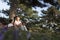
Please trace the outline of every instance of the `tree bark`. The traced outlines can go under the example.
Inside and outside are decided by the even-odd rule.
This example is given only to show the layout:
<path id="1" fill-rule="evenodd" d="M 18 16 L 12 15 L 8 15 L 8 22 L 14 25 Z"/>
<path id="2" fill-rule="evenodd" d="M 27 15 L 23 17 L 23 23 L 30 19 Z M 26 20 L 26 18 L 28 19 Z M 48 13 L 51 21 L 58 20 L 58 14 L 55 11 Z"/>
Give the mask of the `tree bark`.
<path id="1" fill-rule="evenodd" d="M 13 19 L 15 16 L 16 12 L 12 7 L 10 10 L 9 19 Z"/>
<path id="2" fill-rule="evenodd" d="M 11 5 L 10 10 L 9 19 L 13 19 L 14 18 L 16 13 L 17 5 L 13 0 L 11 4 L 10 7 Z"/>

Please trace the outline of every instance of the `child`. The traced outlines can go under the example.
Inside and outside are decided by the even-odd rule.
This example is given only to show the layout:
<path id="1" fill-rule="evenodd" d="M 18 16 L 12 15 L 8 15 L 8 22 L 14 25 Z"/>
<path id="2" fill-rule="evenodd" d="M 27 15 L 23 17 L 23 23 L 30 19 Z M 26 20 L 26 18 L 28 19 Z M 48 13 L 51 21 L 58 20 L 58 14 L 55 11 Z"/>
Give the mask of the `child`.
<path id="1" fill-rule="evenodd" d="M 4 38 L 4 33 L 7 32 L 7 25 L 4 19 L 2 19 L 4 18 L 0 19 L 0 40 L 3 40 Z"/>
<path id="2" fill-rule="evenodd" d="M 26 31 L 28 31 L 26 27 L 26 23 L 24 22 L 22 22 L 21 30 Z"/>
<path id="3" fill-rule="evenodd" d="M 9 21 L 8 27 L 12 27 L 13 25 L 13 20 L 11 18 Z"/>
<path id="4" fill-rule="evenodd" d="M 17 15 L 16 17 L 15 15 L 13 24 L 14 26 L 14 33 L 13 31 L 14 35 L 14 40 L 18 40 L 19 34 L 18 36 L 19 31 L 19 27 L 20 28 L 22 24 L 19 17 Z"/>
<path id="5" fill-rule="evenodd" d="M 14 22 L 14 26 L 17 28 L 19 28 L 24 31 L 27 31 L 27 29 L 24 22 L 21 22 L 20 18 L 17 16 L 16 15 Z"/>
<path id="6" fill-rule="evenodd" d="M 15 35 L 16 40 L 17 40 L 18 36 L 18 33 L 19 29 L 24 30 L 22 31 L 27 31 L 27 40 L 30 40 L 31 33 L 28 31 L 25 25 L 25 22 L 21 22 L 20 18 L 17 16 L 14 18 L 14 23 L 15 29 L 15 33 L 16 37 Z M 21 33 L 21 32 L 20 31 L 20 33 Z"/>

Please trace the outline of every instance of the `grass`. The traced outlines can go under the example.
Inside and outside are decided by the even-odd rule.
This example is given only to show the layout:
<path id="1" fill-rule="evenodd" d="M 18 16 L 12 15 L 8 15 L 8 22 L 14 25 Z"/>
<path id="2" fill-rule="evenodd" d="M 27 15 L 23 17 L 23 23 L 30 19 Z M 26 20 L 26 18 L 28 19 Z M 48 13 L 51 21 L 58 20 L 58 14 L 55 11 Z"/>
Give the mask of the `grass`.
<path id="1" fill-rule="evenodd" d="M 51 30 L 39 28 L 40 27 L 32 27 L 32 29 L 31 27 L 29 31 L 31 32 L 31 40 L 60 40 L 60 33 L 58 32 L 51 32 Z M 9 31 L 5 33 L 5 37 L 4 40 L 13 40 L 13 33 L 12 32 L 14 31 L 10 30 Z M 23 31 L 20 32 L 22 32 L 22 36 L 19 36 L 18 40 L 27 40 L 26 35 L 27 32 Z"/>

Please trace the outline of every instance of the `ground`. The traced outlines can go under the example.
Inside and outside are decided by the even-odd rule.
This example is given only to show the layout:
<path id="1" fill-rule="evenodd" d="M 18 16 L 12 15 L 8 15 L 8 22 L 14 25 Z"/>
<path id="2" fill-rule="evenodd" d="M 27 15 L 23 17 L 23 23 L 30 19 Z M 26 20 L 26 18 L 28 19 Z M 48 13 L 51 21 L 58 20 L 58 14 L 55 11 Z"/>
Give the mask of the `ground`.
<path id="1" fill-rule="evenodd" d="M 51 32 L 51 30 L 45 29 L 43 29 L 39 27 L 32 27 L 32 29 L 31 27 L 29 31 L 31 32 L 31 40 L 60 40 L 60 32 Z M 12 35 L 12 30 L 10 30 L 6 33 L 5 34 L 5 39 L 3 40 L 13 40 L 13 35 L 12 37 L 13 33 Z M 23 31 L 20 32 L 22 32 L 22 36 L 21 37 L 20 35 L 18 40 L 27 40 L 26 35 L 27 32 Z"/>

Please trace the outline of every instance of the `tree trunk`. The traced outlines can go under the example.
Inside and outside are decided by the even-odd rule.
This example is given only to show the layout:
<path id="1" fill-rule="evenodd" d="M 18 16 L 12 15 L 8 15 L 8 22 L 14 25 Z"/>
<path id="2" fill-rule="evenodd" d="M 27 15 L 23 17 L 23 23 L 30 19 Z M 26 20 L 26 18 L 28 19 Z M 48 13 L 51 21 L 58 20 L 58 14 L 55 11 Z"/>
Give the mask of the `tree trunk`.
<path id="1" fill-rule="evenodd" d="M 17 3 L 16 5 L 13 1 L 10 6 L 11 6 L 10 9 L 10 11 L 9 18 L 12 19 L 15 17 L 17 7 Z"/>
<path id="2" fill-rule="evenodd" d="M 16 12 L 17 11 L 12 8 L 10 11 L 9 18 L 9 19 L 13 19 L 15 16 Z"/>

